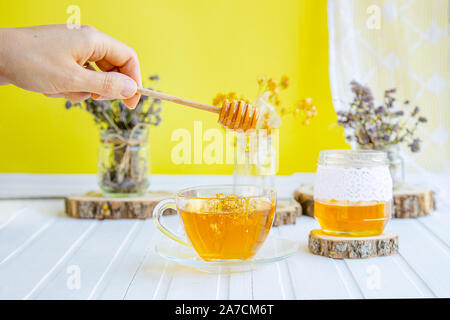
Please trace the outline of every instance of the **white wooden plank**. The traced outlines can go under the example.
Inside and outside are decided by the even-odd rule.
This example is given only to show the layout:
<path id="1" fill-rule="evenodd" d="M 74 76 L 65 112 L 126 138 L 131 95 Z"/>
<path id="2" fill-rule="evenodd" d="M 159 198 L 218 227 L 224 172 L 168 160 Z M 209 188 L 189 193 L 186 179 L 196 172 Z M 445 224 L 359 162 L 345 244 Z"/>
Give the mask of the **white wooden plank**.
<path id="1" fill-rule="evenodd" d="M 294 299 L 295 297 L 293 290 L 292 283 L 287 265 L 285 261 L 280 261 L 280 262 L 265 264 L 257 268 L 253 272 L 253 293 L 254 299 L 271 299 L 275 300 L 286 299 Z M 273 227 L 269 235 L 275 237 L 280 237 L 278 227 Z"/>
<path id="2" fill-rule="evenodd" d="M 400 255 L 385 257 L 378 257 L 367 259 L 346 259 L 346 263 L 365 298 L 410 298 L 433 297 L 434 295 L 423 281 L 410 267 L 403 259 Z M 391 221 L 385 230 L 396 233 L 391 228 Z M 403 245 L 402 237 L 400 237 L 400 249 Z"/>
<path id="3" fill-rule="evenodd" d="M 137 220 L 105 220 L 100 222 L 95 232 L 85 239 L 76 252 L 62 264 L 57 275 L 42 287 L 33 298 L 42 299 L 89 299 L 96 298 L 99 292 L 104 287 L 105 283 L 109 277 L 108 273 L 113 268 L 118 259 L 124 252 L 139 229 L 143 225 L 143 221 Z M 80 280 L 80 287 L 68 285 L 68 282 L 73 274 L 69 271 L 74 269 L 79 270 Z"/>
<path id="4" fill-rule="evenodd" d="M 8 244 L 6 249 L 7 254 L 0 258 L 0 266 L 5 264 L 26 249 L 40 236 L 56 221 L 56 217 L 42 223 L 36 231 L 29 235 L 23 232 L 17 233 L 18 237 L 14 237 L 13 240 L 9 239 L 3 243 Z M 13 230 L 13 228 L 9 228 L 8 231 Z M 11 251 L 12 245 L 15 245 Z M 2 235 L 6 235 L 5 231 Z M 0 241 L 1 244 L 1 238 Z"/>
<path id="5" fill-rule="evenodd" d="M 362 298 L 361 292 L 353 280 L 347 273 L 343 272 L 345 262 L 341 260 L 335 260 L 324 257 L 313 255 L 308 251 L 307 244 L 309 232 L 313 229 L 319 228 L 318 224 L 313 218 L 307 217 L 302 217 L 297 220 L 297 225 L 280 226 L 280 236 L 299 241 L 301 244 L 298 254 L 288 259 L 287 262 L 292 280 L 296 299 L 334 299 L 357 298 Z"/>
<path id="6" fill-rule="evenodd" d="M 93 288 L 88 297 L 89 300 L 96 299 L 100 296 L 100 292 L 102 292 L 111 278 L 113 272 L 115 268 L 119 263 L 121 257 L 125 255 L 131 243 L 136 236 L 137 230 L 141 230 L 143 223 L 142 221 L 136 221 L 128 232 L 126 236 L 117 249 L 114 255 L 109 262 L 107 266 L 103 272 L 101 276 L 97 281 L 94 288 Z"/>
<path id="7" fill-rule="evenodd" d="M 33 208 L 28 204 L 22 202 L 23 207 L 15 213 L 11 214 L 11 218 L 9 219 L 2 225 L 0 235 L 0 266 L 23 250 L 34 241 L 54 222 L 59 210 L 58 205 L 55 209 L 55 203 L 45 203 L 48 204 L 47 210 L 42 208 L 42 203 L 40 204 L 40 208 Z"/>
<path id="8" fill-rule="evenodd" d="M 98 189 L 97 182 L 97 178 L 95 174 L 8 174 L 2 173 L 0 176 L 0 198 L 29 197 L 47 197 L 51 196 L 62 197 L 76 193 L 84 193 L 88 191 Z M 155 174 L 150 176 L 150 190 L 164 190 L 175 191 L 194 186 L 216 184 L 231 184 L 234 178 L 230 175 L 157 175 Z M 297 176 L 293 181 L 290 176 L 277 176 L 275 182 L 280 195 L 284 197 L 291 196 L 293 191 L 297 186 L 298 182 L 304 181 Z M 305 174 L 307 182 L 311 180 L 310 174 Z"/>
<path id="9" fill-rule="evenodd" d="M 177 267 L 174 262 L 170 262 L 165 260 L 156 253 L 154 249 L 155 244 L 162 240 L 165 236 L 159 232 L 155 232 L 151 240 L 152 244 L 149 249 L 142 263 L 139 267 L 134 276 L 126 292 L 124 299 L 166 299 L 172 276 L 174 271 Z"/>
<path id="10" fill-rule="evenodd" d="M 73 193 L 83 193 L 88 191 L 97 189 L 96 175 L 90 174 L 4 174 L 0 174 L 0 198 L 15 197 L 35 197 L 58 196 L 64 196 Z"/>
<path id="11" fill-rule="evenodd" d="M 217 290 L 218 288 L 219 278 L 217 274 L 209 274 L 185 267 L 178 266 L 174 268 L 174 274 L 168 290 L 167 299 L 175 300 L 178 299 L 187 300 L 212 299 L 216 299 L 218 294 Z"/>
<path id="12" fill-rule="evenodd" d="M 218 274 L 217 283 L 217 288 L 215 300 L 225 300 L 229 299 L 229 286 L 230 278 L 228 273 L 223 273 L 225 274 Z"/>
<path id="13" fill-rule="evenodd" d="M 58 217 L 56 221 L 34 242 L 12 259 L 0 266 L 0 299 L 18 299 L 27 298 L 33 295 L 35 290 L 52 278 L 55 273 L 61 266 L 68 257 L 75 251 L 86 236 L 95 229 L 96 221 L 82 220 L 76 221 L 72 219 Z"/>
<path id="14" fill-rule="evenodd" d="M 380 298 L 411 298 L 434 297 L 433 293 L 429 290 L 420 278 L 410 269 L 408 265 L 404 263 L 400 254 L 388 257 L 379 257 L 359 260 L 355 259 L 347 259 L 346 262 L 354 278 L 357 282 L 365 298 L 373 299 Z"/>
<path id="15" fill-rule="evenodd" d="M 278 300 L 287 299 L 288 294 L 292 297 L 293 293 L 288 291 L 290 288 L 289 286 L 285 287 L 286 285 L 284 280 L 283 282 L 283 277 L 290 276 L 281 273 L 281 269 L 280 266 L 283 262 L 275 262 L 277 263 L 272 263 L 259 267 L 253 271 L 253 283 L 252 281 L 253 289 L 252 291 L 254 299 L 269 299 Z"/>
<path id="16" fill-rule="evenodd" d="M 172 263 L 168 263 L 164 275 L 160 280 L 159 285 L 155 293 L 154 298 L 159 297 L 167 299 L 185 299 L 189 300 L 208 299 L 215 299 L 218 293 L 217 291 L 220 281 L 217 274 L 209 274 L 187 267 Z M 177 230 L 178 234 L 182 234 L 183 233 L 177 216 L 169 216 L 164 218 L 163 224 L 172 230 Z M 158 242 L 163 240 L 165 236 L 163 236 L 153 243 L 151 248 L 154 252 L 154 248 Z M 160 231 L 154 227 L 155 231 L 161 235 Z M 179 244 L 173 243 L 174 246 Z M 189 291 L 185 289 L 189 287 Z"/>
<path id="17" fill-rule="evenodd" d="M 153 221 L 142 221 L 142 228 L 133 221 L 117 221 L 103 222 L 69 219 L 62 215 L 63 201 L 4 201 L 0 202 L 0 298 L 34 298 L 38 297 L 59 298 L 74 297 L 78 298 L 177 299 L 190 298 L 273 299 L 296 298 L 301 299 L 366 297 L 371 298 L 450 296 L 450 253 L 449 249 L 450 233 L 450 212 L 441 209 L 430 216 L 415 220 L 399 219 L 391 221 L 388 228 L 400 235 L 400 256 L 340 261 L 312 255 L 307 250 L 307 239 L 309 231 L 320 226 L 312 219 L 305 216 L 297 220 L 297 225 L 274 228 L 281 236 L 300 241 L 302 245 L 299 253 L 288 260 L 264 266 L 250 273 L 217 275 L 203 274 L 164 260 L 154 252 L 154 244 L 164 237 L 153 227 Z M 9 194 L 21 194 L 23 185 L 27 193 L 49 194 L 56 191 L 61 193 L 70 192 L 77 188 L 84 190 L 90 183 L 95 185 L 95 175 L 77 176 L 47 175 L 41 189 L 42 177 L 25 175 L 19 177 L 18 183 L 14 184 L 13 177 L 0 174 L 0 197 L 9 188 Z M 231 176 L 162 176 L 152 176 L 152 190 L 175 190 L 194 185 L 231 183 Z M 67 267 L 76 261 L 85 261 L 81 270 L 81 288 L 74 293 L 62 293 L 68 277 Z M 277 177 L 276 183 L 280 196 L 290 196 L 291 192 L 298 184 L 307 183 L 307 176 L 297 174 L 292 177 Z M 97 232 L 97 226 L 105 226 L 103 231 Z M 95 254 L 106 248 L 107 254 Z M 167 219 L 176 221 L 176 216 Z M 103 244 L 112 240 L 110 245 Z"/>
<path id="18" fill-rule="evenodd" d="M 249 271 L 251 272 L 233 273 L 230 274 L 229 287 L 229 299 L 236 300 L 250 300 L 254 299 L 253 288 L 253 271 Z"/>
<path id="19" fill-rule="evenodd" d="M 155 237 L 155 233 L 159 232 L 154 225 L 153 220 L 150 219 L 145 221 L 143 226 L 139 231 L 132 243 L 130 245 L 118 264 L 117 268 L 111 272 L 110 278 L 103 291 L 98 297 L 102 299 L 124 299 L 127 291 L 136 273 L 147 255 L 149 250 L 153 250 L 154 243 L 152 239 Z"/>
<path id="20" fill-rule="evenodd" d="M 19 197 L 45 197 L 52 196 L 63 197 L 70 194 L 83 193 L 92 190 L 98 189 L 96 174 L 8 174 L 2 173 L 0 176 L 0 198 Z M 197 185 L 220 184 L 228 184 L 232 183 L 232 175 L 151 175 L 150 180 L 150 190 L 177 190 Z"/>
<path id="21" fill-rule="evenodd" d="M 389 225 L 391 230 L 399 235 L 399 252 L 409 265 L 437 297 L 450 297 L 450 252 L 446 244 L 436 237 L 426 229 L 415 219 L 392 219 Z"/>
<path id="22" fill-rule="evenodd" d="M 353 297 L 364 298 L 363 292 L 362 292 L 358 283 L 354 278 L 353 275 L 345 262 L 345 260 L 343 264 L 341 260 L 336 260 L 332 259 L 333 262 L 338 274 L 344 285 L 346 290 L 353 299 Z"/>
<path id="23" fill-rule="evenodd" d="M 417 219 L 417 221 L 427 228 L 427 229 L 442 241 L 450 248 L 450 211 L 446 211 L 445 209 L 441 209 L 430 214 L 431 215 Z"/>
<path id="24" fill-rule="evenodd" d="M 26 206 L 22 203 L 18 201 L 10 201 L 2 200 L 4 201 L 0 201 L 0 233 L 3 228 L 4 228 L 23 212 Z"/>

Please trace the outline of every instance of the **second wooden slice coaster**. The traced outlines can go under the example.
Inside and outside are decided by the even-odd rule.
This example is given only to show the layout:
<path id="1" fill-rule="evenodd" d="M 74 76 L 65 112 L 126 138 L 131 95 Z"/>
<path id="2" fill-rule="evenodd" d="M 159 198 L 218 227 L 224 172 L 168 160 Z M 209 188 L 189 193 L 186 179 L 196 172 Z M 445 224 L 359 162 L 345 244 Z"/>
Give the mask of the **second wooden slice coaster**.
<path id="1" fill-rule="evenodd" d="M 308 249 L 314 254 L 331 258 L 344 259 L 360 259 L 372 257 L 393 255 L 398 252 L 399 242 L 397 235 L 389 232 L 386 232 L 378 236 L 368 237 L 340 237 L 328 235 L 319 230 L 312 230 L 309 236 Z"/>
<path id="2" fill-rule="evenodd" d="M 294 199 L 301 205 L 303 210 L 302 211 L 304 215 L 308 215 L 309 216 L 314 217 L 314 194 L 313 185 L 311 184 L 306 184 L 302 185 L 294 191 Z"/>
<path id="3" fill-rule="evenodd" d="M 285 202 L 278 200 L 276 211 L 274 219 L 273 226 L 276 226 L 292 224 L 296 224 L 296 218 L 302 215 L 302 207 L 298 203 L 291 201 L 292 202 L 287 201 Z"/>
<path id="4" fill-rule="evenodd" d="M 434 210 L 436 209 L 436 205 L 434 197 L 434 193 L 430 190 L 426 188 L 419 186 L 407 185 L 403 185 L 394 191 L 393 217 L 398 218 L 414 218 L 428 215 Z"/>
<path id="5" fill-rule="evenodd" d="M 430 190 L 420 186 L 408 185 L 404 185 L 394 190 L 393 195 L 394 199 L 393 203 L 392 218 L 414 218 L 428 215 L 436 208 L 434 196 L 433 192 Z M 314 215 L 314 195 L 313 185 L 307 184 L 301 186 L 294 191 L 294 199 L 299 203 L 300 203 L 303 209 L 303 214 L 313 217 Z"/>
<path id="6" fill-rule="evenodd" d="M 81 195 L 72 195 L 65 198 L 65 202 L 66 214 L 71 217 L 79 218 L 98 219 L 114 219 L 129 218 L 142 219 L 151 218 L 154 207 L 161 201 L 167 199 L 175 197 L 173 193 L 165 191 L 154 191 L 148 192 L 144 195 L 139 197 L 115 198 L 110 198 L 104 197 L 102 193 L 98 191 L 94 191 Z M 175 210 L 170 209 L 165 211 L 165 214 L 175 214 Z"/>

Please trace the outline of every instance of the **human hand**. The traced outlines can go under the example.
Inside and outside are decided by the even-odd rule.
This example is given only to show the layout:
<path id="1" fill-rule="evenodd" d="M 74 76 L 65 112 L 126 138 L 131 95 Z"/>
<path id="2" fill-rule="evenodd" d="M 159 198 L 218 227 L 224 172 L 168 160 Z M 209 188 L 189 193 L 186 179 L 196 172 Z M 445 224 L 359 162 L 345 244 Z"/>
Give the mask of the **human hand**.
<path id="1" fill-rule="evenodd" d="M 49 97 L 65 97 L 74 102 L 79 102 L 91 96 L 96 99 L 124 99 L 124 103 L 130 108 L 134 108 L 139 100 L 140 95 L 136 93 L 137 88 L 142 86 L 139 63 L 135 51 L 123 43 L 101 32 L 90 26 L 82 26 L 78 29 L 68 29 L 66 25 L 48 25 L 32 27 L 0 29 L 0 84 L 12 84 L 27 90 L 42 93 Z M 93 61 L 102 72 L 98 72 L 88 63 Z"/>

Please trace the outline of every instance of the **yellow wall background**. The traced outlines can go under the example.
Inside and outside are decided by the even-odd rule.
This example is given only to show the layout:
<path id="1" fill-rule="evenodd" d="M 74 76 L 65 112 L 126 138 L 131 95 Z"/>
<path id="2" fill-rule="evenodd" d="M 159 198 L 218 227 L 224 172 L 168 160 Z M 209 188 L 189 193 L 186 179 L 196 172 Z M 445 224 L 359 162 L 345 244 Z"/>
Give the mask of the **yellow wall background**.
<path id="1" fill-rule="evenodd" d="M 204 0 L 104 1 L 82 0 L 73 1 L 31 0 L 2 0 L 0 4 L 0 27 L 9 27 L 65 23 L 69 16 L 66 12 L 68 6 L 75 4 L 81 8 L 81 24 L 89 24 L 133 47 L 140 58 L 143 77 L 157 72 L 162 78 L 158 89 L 184 97 L 210 103 L 217 92 L 235 91 L 254 98 L 257 90 L 256 78 L 264 74 L 277 78 L 286 73 L 291 79 L 291 88 L 283 94 L 283 101 L 290 106 L 303 97 L 313 97 L 320 114 L 309 127 L 301 127 L 295 119 L 285 118 L 280 131 L 280 174 L 315 170 L 318 153 L 321 149 L 348 148 L 341 131 L 333 126 L 336 118 L 331 102 L 328 72 L 328 41 L 326 0 Z M 1 143 L 0 172 L 55 173 L 96 173 L 98 142 L 98 131 L 90 115 L 81 110 L 64 110 L 64 99 L 51 99 L 10 86 L 0 87 L 0 125 Z M 171 132 L 177 128 L 187 128 L 193 133 L 193 120 L 203 120 L 203 129 L 218 128 L 215 116 L 187 109 L 171 103 L 163 103 L 162 125 L 151 129 L 152 172 L 163 174 L 228 174 L 232 172 L 232 165 L 176 165 L 171 162 L 170 151 L 176 142 L 171 141 Z"/>

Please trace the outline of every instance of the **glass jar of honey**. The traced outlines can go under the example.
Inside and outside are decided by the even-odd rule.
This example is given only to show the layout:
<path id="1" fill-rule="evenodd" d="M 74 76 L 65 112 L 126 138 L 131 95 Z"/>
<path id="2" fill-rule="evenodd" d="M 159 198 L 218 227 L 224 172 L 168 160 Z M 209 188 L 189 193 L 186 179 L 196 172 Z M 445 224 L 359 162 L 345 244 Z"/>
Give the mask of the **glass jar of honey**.
<path id="1" fill-rule="evenodd" d="M 320 225 L 323 233 L 336 236 L 375 236 L 382 233 L 391 216 L 392 198 L 392 180 L 389 168 L 389 161 L 385 152 L 368 150 L 326 150 L 320 152 L 318 166 L 315 177 L 314 192 L 314 214 Z"/>

